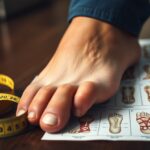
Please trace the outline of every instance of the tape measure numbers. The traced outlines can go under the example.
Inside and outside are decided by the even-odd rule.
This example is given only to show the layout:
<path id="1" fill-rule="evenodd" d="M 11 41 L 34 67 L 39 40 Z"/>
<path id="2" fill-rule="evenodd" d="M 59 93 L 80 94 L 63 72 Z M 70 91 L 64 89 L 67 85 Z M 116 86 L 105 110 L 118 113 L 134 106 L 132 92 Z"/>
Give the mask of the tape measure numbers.
<path id="1" fill-rule="evenodd" d="M 25 114 L 18 117 L 14 116 L 8 117 L 7 118 L 3 117 L 0 118 L 0 138 L 11 136 L 15 135 L 21 132 L 26 128 L 28 124 L 26 116 L 26 114 Z M 4 115 L 5 113 L 9 113 L 10 110 L 11 112 L 11 107 L 13 103 L 19 104 L 17 103 L 21 100 L 20 99 L 19 97 L 12 94 L 6 93 L 4 93 L 0 92 L 0 116 Z M 0 85 L 9 88 L 11 90 L 10 93 L 14 93 L 14 81 L 9 77 L 5 75 L 1 74 L 0 75 Z"/>

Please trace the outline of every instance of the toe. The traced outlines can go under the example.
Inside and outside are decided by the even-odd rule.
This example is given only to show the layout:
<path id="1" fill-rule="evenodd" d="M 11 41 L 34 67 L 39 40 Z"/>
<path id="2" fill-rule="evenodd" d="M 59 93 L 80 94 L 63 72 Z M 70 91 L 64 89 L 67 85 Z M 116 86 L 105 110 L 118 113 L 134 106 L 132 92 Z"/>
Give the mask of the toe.
<path id="1" fill-rule="evenodd" d="M 41 88 L 40 89 L 34 97 L 28 109 L 28 120 L 31 122 L 29 123 L 36 124 L 38 123 L 41 116 L 48 103 L 51 98 L 53 94 L 56 89 L 57 88 L 50 86 L 52 85 L 49 85 L 45 86 Z"/>
<path id="2" fill-rule="evenodd" d="M 53 95 L 51 99 L 43 113 L 40 119 L 40 125 L 43 130 L 47 132 L 56 132 L 63 128 L 69 120 L 72 103 L 73 98 L 76 91 L 76 87 L 68 84 L 66 84 L 57 88 L 57 89 Z"/>
<path id="3" fill-rule="evenodd" d="M 76 93 L 74 100 L 74 115 L 80 117 L 84 115 L 88 110 L 95 102 L 96 98 L 96 89 L 97 91 L 96 85 L 92 82 L 84 82 L 84 83 L 80 85 Z"/>
<path id="4" fill-rule="evenodd" d="M 25 113 L 26 112 L 27 112 L 29 106 L 33 98 L 40 88 L 40 85 L 39 85 L 35 83 L 31 83 L 25 90 L 23 93 L 23 94 L 17 107 L 16 116 L 19 116 Z"/>

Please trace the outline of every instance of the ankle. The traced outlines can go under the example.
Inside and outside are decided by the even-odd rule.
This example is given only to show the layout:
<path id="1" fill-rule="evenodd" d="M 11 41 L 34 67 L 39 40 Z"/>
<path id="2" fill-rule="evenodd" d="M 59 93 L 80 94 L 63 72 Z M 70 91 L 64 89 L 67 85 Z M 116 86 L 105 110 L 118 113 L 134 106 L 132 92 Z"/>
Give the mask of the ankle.
<path id="1" fill-rule="evenodd" d="M 130 34 L 106 22 L 98 20 L 92 18 L 84 17 L 75 17 L 72 21 L 71 25 L 70 25 L 69 29 L 71 32 L 71 36 L 74 34 L 80 36 L 81 36 L 82 40 L 81 44 L 86 43 L 91 43 L 95 45 L 97 42 L 98 46 L 96 47 L 103 47 L 103 50 L 106 50 L 109 56 L 108 57 L 115 55 L 118 55 L 118 58 L 116 58 L 116 56 L 113 57 L 119 60 L 120 62 L 124 61 L 125 66 L 124 64 L 125 69 L 130 63 L 131 65 L 135 63 L 139 60 L 141 54 L 141 50 L 139 45 L 138 43 L 138 39 Z M 76 38 L 80 39 L 79 37 Z"/>

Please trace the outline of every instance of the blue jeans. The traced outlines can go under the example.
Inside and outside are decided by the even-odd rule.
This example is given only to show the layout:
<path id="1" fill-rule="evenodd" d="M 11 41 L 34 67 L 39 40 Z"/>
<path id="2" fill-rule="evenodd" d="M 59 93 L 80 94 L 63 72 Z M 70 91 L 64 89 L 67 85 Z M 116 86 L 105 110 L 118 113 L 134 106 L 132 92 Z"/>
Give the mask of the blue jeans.
<path id="1" fill-rule="evenodd" d="M 84 16 L 93 18 L 105 21 L 122 29 L 130 33 L 135 36 L 138 36 L 142 26 L 145 21 L 150 15 L 150 0 L 72 0 L 70 4 L 68 20 L 71 21 L 74 17 L 79 16 Z"/>

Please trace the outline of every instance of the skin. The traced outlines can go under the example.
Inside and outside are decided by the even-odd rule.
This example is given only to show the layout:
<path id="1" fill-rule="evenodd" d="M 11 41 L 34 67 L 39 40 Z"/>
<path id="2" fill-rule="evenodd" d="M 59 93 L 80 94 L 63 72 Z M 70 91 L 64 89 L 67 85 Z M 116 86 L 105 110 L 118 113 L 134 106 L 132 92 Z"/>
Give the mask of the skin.
<path id="1" fill-rule="evenodd" d="M 136 38 L 129 34 L 112 25 L 105 22 L 90 18 L 86 17 L 75 17 L 72 21 L 59 44 L 57 49 L 54 55 L 45 68 L 41 72 L 37 78 L 26 88 L 21 98 L 21 100 L 18 106 L 16 114 L 18 114 L 20 109 L 23 113 L 28 112 L 28 115 L 31 111 L 35 113 L 34 117 L 28 117 L 29 122 L 33 124 L 39 124 L 41 128 L 45 131 L 50 132 L 55 132 L 59 131 L 64 128 L 68 121 L 72 111 L 75 116 L 80 117 L 84 115 L 95 103 L 100 103 L 104 102 L 109 98 L 115 94 L 118 88 L 123 74 L 126 69 L 130 66 L 134 64 L 139 60 L 141 51 Z M 48 114 L 50 113 L 56 116 L 57 120 L 54 125 L 49 125 L 44 123 L 43 120 L 44 115 Z"/>

